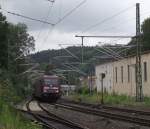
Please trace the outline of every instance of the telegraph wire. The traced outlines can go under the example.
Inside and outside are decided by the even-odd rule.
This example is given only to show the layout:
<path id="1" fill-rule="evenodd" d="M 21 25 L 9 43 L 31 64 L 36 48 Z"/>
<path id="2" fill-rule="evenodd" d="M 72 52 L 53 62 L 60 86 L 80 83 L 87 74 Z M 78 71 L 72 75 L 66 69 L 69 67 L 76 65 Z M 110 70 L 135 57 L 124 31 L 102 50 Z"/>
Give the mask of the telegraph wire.
<path id="1" fill-rule="evenodd" d="M 0 9 L 0 10 L 4 11 L 9 14 L 13 15 L 24 18 L 30 20 L 43 23 L 46 24 L 50 24 L 48 25 L 54 26 L 56 24 L 52 23 L 38 19 L 37 19 L 30 17 L 20 14 L 13 12 L 5 10 L 1 8 Z"/>
<path id="2" fill-rule="evenodd" d="M 95 27 L 104 23 L 109 20 L 113 19 L 113 18 L 118 16 L 123 13 L 136 6 L 134 5 L 135 6 L 131 6 L 127 8 L 126 8 L 119 12 L 111 16 L 106 18 L 101 21 L 97 22 L 97 23 L 90 26 L 83 30 L 82 33 L 87 32 L 89 30 L 90 30 Z"/>

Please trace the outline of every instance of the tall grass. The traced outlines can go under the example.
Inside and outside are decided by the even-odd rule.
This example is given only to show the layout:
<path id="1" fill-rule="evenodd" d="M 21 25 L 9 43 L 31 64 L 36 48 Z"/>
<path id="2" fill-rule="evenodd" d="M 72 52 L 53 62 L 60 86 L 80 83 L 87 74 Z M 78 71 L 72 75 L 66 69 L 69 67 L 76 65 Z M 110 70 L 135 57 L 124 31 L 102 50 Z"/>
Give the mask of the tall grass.
<path id="1" fill-rule="evenodd" d="M 40 129 L 42 128 L 38 125 L 36 125 L 32 123 L 28 120 L 23 117 L 22 114 L 21 114 L 15 110 L 15 109 L 10 106 L 6 104 L 1 99 L 0 101 L 0 129 Z"/>
<path id="2" fill-rule="evenodd" d="M 15 91 L 17 90 L 15 89 L 14 89 L 10 80 L 6 79 L 1 79 L 0 77 L 0 129 L 41 129 L 41 127 L 32 123 L 32 122 L 24 118 L 21 113 L 14 109 L 11 105 L 13 105 L 21 101 L 22 99 L 22 97 L 17 95 Z"/>
<path id="3" fill-rule="evenodd" d="M 144 97 L 144 98 L 143 102 L 140 103 L 135 101 L 135 97 L 131 97 L 126 95 L 118 95 L 114 93 L 110 94 L 106 93 L 104 93 L 104 102 L 105 104 L 116 105 L 131 106 L 150 106 L 150 97 Z M 93 92 L 93 94 L 89 94 L 88 90 L 84 87 L 83 89 L 80 89 L 80 91 L 75 93 L 75 94 L 70 96 L 70 98 L 76 101 L 80 101 L 92 103 L 101 103 L 102 94 L 101 93 Z"/>

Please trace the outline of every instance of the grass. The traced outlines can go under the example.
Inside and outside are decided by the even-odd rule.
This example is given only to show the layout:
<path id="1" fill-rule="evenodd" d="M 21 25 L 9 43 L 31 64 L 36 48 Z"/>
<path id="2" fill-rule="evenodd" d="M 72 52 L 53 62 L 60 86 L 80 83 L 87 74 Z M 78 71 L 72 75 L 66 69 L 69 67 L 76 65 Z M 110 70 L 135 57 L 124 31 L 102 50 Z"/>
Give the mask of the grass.
<path id="1" fill-rule="evenodd" d="M 18 112 L 10 106 L 9 105 L 4 103 L 4 102 L 0 100 L 0 129 L 40 129 L 42 128 L 38 125 L 36 125 L 23 117 L 21 113 Z"/>
<path id="2" fill-rule="evenodd" d="M 104 94 L 104 102 L 105 104 L 114 105 L 130 106 L 140 106 L 149 107 L 150 105 L 150 99 L 149 97 L 145 97 L 143 102 L 136 102 L 134 97 L 130 97 L 125 95 L 109 94 Z M 79 101 L 91 103 L 101 103 L 101 93 L 93 93 L 92 95 L 81 93 L 75 93 L 74 95 L 70 95 L 69 97 L 74 100 L 77 101 Z"/>

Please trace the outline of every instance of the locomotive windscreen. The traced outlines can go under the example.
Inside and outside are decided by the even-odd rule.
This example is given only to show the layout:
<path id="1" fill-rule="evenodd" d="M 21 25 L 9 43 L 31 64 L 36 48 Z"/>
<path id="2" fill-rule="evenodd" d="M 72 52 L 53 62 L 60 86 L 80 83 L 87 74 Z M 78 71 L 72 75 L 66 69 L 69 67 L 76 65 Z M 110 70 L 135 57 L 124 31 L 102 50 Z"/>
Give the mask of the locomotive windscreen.
<path id="1" fill-rule="evenodd" d="M 44 83 L 47 85 L 57 85 L 58 83 L 58 79 L 54 78 L 52 79 L 44 79 Z"/>

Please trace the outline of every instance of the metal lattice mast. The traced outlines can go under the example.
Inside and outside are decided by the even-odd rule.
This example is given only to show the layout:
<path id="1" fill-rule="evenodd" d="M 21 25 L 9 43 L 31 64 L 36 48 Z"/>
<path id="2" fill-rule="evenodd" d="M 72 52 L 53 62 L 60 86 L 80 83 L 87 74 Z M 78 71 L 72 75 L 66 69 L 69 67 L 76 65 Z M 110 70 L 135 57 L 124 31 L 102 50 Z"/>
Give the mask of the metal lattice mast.
<path id="1" fill-rule="evenodd" d="M 143 97 L 142 84 L 142 77 L 141 62 L 141 49 L 140 38 L 141 34 L 140 29 L 140 5 L 138 2 L 136 5 L 136 41 L 137 45 L 136 50 L 136 101 L 142 101 Z"/>

